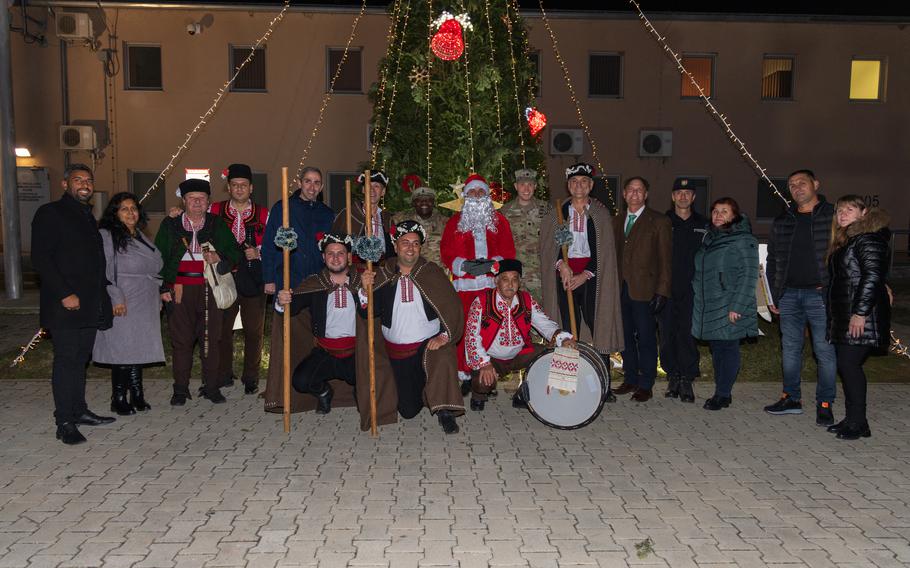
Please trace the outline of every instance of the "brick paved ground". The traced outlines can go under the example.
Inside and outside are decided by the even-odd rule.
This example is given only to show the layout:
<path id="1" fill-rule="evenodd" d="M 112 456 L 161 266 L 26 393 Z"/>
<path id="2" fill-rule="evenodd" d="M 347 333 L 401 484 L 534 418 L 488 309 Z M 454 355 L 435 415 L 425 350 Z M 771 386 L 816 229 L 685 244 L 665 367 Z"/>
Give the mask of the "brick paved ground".
<path id="1" fill-rule="evenodd" d="M 354 411 L 340 408 L 326 417 L 296 414 L 290 438 L 281 433 L 279 416 L 263 414 L 260 401 L 231 389 L 226 406 L 193 399 L 184 409 L 167 407 L 169 384 L 159 381 L 147 385 L 154 408 L 149 415 L 122 418 L 110 427 L 84 428 L 90 444 L 68 448 L 54 440 L 47 384 L 35 382 L 4 382 L 0 411 L 0 566 L 264 566 L 287 565 L 356 566 L 695 566 L 902 566 L 910 563 L 910 423 L 904 403 L 910 387 L 875 385 L 871 394 L 873 439 L 842 443 L 814 425 L 814 415 L 770 417 L 760 410 L 776 396 L 776 385 L 745 385 L 737 389 L 733 408 L 716 414 L 663 398 L 640 406 L 621 400 L 586 430 L 567 432 L 548 429 L 500 397 L 483 414 L 469 413 L 458 436 L 444 437 L 434 419 L 427 416 L 383 429 L 378 442 L 358 432 Z M 106 410 L 107 383 L 89 382 L 89 398 L 94 410 Z"/>

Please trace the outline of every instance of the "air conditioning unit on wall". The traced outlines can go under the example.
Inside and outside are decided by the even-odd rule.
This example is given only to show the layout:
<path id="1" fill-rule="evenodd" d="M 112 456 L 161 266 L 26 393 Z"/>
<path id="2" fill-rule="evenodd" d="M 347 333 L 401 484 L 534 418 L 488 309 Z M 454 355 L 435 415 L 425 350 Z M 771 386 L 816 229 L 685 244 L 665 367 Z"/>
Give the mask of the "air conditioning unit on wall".
<path id="1" fill-rule="evenodd" d="M 56 17 L 56 34 L 60 39 L 67 40 L 77 40 L 92 39 L 93 35 L 92 24 L 87 13 L 75 12 L 59 12 Z"/>
<path id="2" fill-rule="evenodd" d="M 552 128 L 550 140 L 550 155 L 564 155 L 581 156 L 584 152 L 584 137 L 582 129 L 572 128 Z"/>
<path id="3" fill-rule="evenodd" d="M 96 147 L 96 137 L 94 128 L 92 126 L 76 125 L 62 125 L 59 132 L 60 136 L 60 148 L 65 151 L 94 150 Z"/>
<path id="4" fill-rule="evenodd" d="M 639 153 L 640 157 L 668 157 L 672 156 L 672 150 L 673 134 L 671 130 L 640 130 Z"/>

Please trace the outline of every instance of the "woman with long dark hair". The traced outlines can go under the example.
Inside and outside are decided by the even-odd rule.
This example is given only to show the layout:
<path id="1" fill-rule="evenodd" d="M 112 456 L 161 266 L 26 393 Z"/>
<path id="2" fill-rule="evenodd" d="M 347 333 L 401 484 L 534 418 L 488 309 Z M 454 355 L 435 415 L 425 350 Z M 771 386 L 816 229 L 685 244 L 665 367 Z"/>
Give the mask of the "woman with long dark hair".
<path id="1" fill-rule="evenodd" d="M 715 200 L 711 208 L 711 226 L 695 259 L 693 328 L 693 336 L 710 344 L 714 369 L 715 394 L 704 403 L 704 409 L 715 411 L 729 406 L 732 402 L 732 388 L 741 365 L 740 339 L 758 336 L 757 311 L 755 291 L 758 274 L 758 246 L 747 217 L 741 213 L 737 203 L 733 198 L 725 197 Z"/>
<path id="2" fill-rule="evenodd" d="M 890 235 L 888 214 L 876 208 L 867 208 L 862 197 L 855 195 L 847 195 L 837 200 L 827 261 L 830 278 L 827 294 L 828 327 L 826 339 L 836 347 L 838 372 L 841 376 L 847 414 L 843 421 L 828 427 L 828 431 L 836 433 L 838 438 L 850 440 L 872 436 L 866 414 L 867 380 L 862 366 L 874 348 L 887 347 L 890 336 L 890 304 L 886 287 L 890 255 Z"/>
<path id="3" fill-rule="evenodd" d="M 99 222 L 106 260 L 106 276 L 109 283 L 107 287 L 113 307 L 114 319 L 113 327 L 98 333 L 93 352 L 94 363 L 110 366 L 112 381 L 111 410 L 120 415 L 128 415 L 151 408 L 144 396 L 142 369 L 144 365 L 159 363 L 165 361 L 160 328 L 160 317 L 159 272 L 163 265 L 161 255 L 151 240 L 141 232 L 147 225 L 147 218 L 137 197 L 131 193 L 121 192 L 112 197 Z"/>

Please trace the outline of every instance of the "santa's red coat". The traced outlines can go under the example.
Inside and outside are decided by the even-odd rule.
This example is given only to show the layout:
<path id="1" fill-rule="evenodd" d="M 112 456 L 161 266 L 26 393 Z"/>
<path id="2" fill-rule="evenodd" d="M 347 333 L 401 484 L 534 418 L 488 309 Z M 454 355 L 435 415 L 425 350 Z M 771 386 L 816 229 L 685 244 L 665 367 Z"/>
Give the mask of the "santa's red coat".
<path id="1" fill-rule="evenodd" d="M 467 274 L 460 275 L 453 265 L 460 264 L 457 259 L 474 260 L 479 258 L 494 259 L 515 259 L 515 247 L 511 230 L 508 220 L 501 213 L 495 211 L 495 232 L 488 228 L 486 232 L 487 249 L 485 254 L 479 255 L 476 246 L 474 236 L 470 231 L 462 232 L 457 229 L 462 213 L 457 213 L 449 219 L 444 230 L 440 245 L 441 260 L 453 275 L 457 290 L 461 291 L 462 287 L 457 284 L 459 280 L 466 281 L 475 280 L 474 276 Z M 466 289 L 475 289 L 468 282 L 464 282 Z"/>

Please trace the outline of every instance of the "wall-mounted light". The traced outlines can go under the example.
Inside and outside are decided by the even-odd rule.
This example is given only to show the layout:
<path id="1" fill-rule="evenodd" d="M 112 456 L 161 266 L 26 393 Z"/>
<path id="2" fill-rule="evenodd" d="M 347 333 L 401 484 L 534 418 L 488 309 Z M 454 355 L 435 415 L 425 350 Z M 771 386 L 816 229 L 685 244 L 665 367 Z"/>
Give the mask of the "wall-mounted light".
<path id="1" fill-rule="evenodd" d="M 31 157 L 31 154 L 29 149 L 24 147 L 19 147 L 15 148 L 15 153 L 16 157 L 23 158 L 27 158 Z"/>

